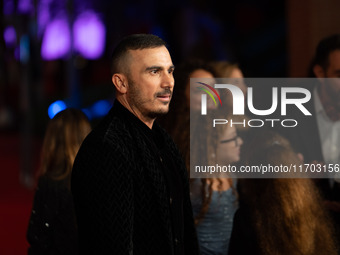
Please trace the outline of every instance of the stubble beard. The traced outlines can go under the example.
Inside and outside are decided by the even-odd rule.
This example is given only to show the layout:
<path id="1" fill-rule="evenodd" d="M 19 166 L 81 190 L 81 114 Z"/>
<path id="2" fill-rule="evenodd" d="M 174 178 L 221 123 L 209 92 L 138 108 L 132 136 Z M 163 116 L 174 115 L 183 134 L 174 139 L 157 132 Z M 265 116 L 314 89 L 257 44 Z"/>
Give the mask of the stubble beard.
<path id="1" fill-rule="evenodd" d="M 159 103 L 157 99 L 157 95 L 160 94 L 164 93 L 168 93 L 172 96 L 170 89 L 166 89 L 163 93 L 155 93 L 153 101 L 149 100 L 146 100 L 140 97 L 140 94 L 135 83 L 132 79 L 128 78 L 129 90 L 129 101 L 131 105 L 133 108 L 138 109 L 143 116 L 146 116 L 151 119 L 154 119 L 160 116 L 167 114 L 169 110 L 169 106 L 170 102 L 161 102 L 164 106 L 168 105 L 166 109 L 160 107 L 157 109 L 147 109 L 151 107 L 143 107 L 143 105 L 151 104 L 154 105 L 157 103 Z"/>
<path id="2" fill-rule="evenodd" d="M 332 88 L 332 84 L 324 83 L 326 84 L 321 84 L 326 87 L 326 92 L 328 95 L 328 96 L 332 102 L 331 102 L 332 104 L 339 113 L 340 111 L 340 91 L 336 91 Z"/>

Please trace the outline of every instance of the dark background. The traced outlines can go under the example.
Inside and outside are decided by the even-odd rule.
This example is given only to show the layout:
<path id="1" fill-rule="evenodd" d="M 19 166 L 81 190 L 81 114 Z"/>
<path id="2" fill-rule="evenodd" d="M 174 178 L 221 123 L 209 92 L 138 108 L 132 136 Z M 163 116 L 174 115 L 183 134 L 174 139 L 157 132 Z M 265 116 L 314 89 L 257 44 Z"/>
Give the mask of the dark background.
<path id="1" fill-rule="evenodd" d="M 312 58 L 316 44 L 322 38 L 331 34 L 340 32 L 340 1 L 336 0 L 275 0 L 252 0 L 228 1 L 206 0 L 190 1 L 186 0 L 160 1 L 153 0 L 143 1 L 129 0 L 125 1 L 85 0 L 0 0 L 1 21 L 0 26 L 0 170 L 1 175 L 0 190 L 0 254 L 26 254 L 27 243 L 25 237 L 34 192 L 35 174 L 38 167 L 41 143 L 48 120 L 48 108 L 55 101 L 62 100 L 69 106 L 83 109 L 89 114 L 94 127 L 113 101 L 113 92 L 109 68 L 110 64 L 110 55 L 114 47 L 121 38 L 132 33 L 153 33 L 167 41 L 175 66 L 190 57 L 202 58 L 207 61 L 216 60 L 226 60 L 238 63 L 245 77 L 306 77 L 308 65 Z M 103 54 L 95 59 L 88 59 L 73 49 L 63 57 L 52 60 L 44 60 L 41 55 L 42 39 L 47 30 L 38 23 L 41 4 L 48 6 L 48 16 L 43 25 L 47 25 L 62 13 L 67 17 L 66 22 L 71 27 L 82 12 L 90 10 L 97 14 L 106 29 L 105 46 Z M 4 33 L 8 27 L 14 27 L 16 38 L 9 43 L 5 40 Z M 106 100 L 97 108 L 93 107 L 101 100 Z"/>
<path id="2" fill-rule="evenodd" d="M 10 116 L 8 123 L 2 123 L 2 129 L 18 130 L 23 122 L 22 115 L 29 115 L 32 133 L 39 134 L 43 133 L 48 117 L 46 113 L 49 105 L 56 100 L 66 100 L 68 106 L 83 108 L 87 107 L 98 100 L 112 98 L 112 87 L 109 70 L 110 62 L 110 55 L 116 43 L 123 37 L 132 33 L 153 33 L 163 38 L 168 44 L 175 65 L 190 57 L 201 58 L 208 61 L 213 60 L 226 60 L 238 63 L 246 77 L 287 77 L 287 39 L 284 0 L 272 1 L 266 0 L 254 1 L 246 0 L 234 2 L 216 1 L 176 1 L 164 2 L 151 0 L 147 1 L 104 1 L 50 0 L 50 20 L 57 17 L 59 10 L 66 12 L 70 26 L 83 9 L 95 11 L 101 18 L 106 28 L 105 52 L 97 59 L 91 60 L 74 51 L 67 56 L 60 59 L 49 61 L 42 59 L 40 52 L 44 30 L 39 36 L 38 14 L 40 1 L 20 0 L 26 2 L 32 2 L 33 8 L 25 14 L 14 10 L 11 14 L 4 15 L 1 28 L 11 25 L 15 27 L 17 34 L 17 44 L 7 48 L 2 35 L 1 50 L 2 59 L 1 66 L 2 71 L 0 79 L 1 89 L 1 100 L 0 109 L 4 108 Z M 29 57 L 25 62 L 18 60 L 16 56 L 21 40 L 25 36 L 29 38 Z M 20 1 L 14 1 L 14 6 L 18 7 Z M 5 4 L 9 0 L 4 0 L 2 8 L 6 9 Z"/>

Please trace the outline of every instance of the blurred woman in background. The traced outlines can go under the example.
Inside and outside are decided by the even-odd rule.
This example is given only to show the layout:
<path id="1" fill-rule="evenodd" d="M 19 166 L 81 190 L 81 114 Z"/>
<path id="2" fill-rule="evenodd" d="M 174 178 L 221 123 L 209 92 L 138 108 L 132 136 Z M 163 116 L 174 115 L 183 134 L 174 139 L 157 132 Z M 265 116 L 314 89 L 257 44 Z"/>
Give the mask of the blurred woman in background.
<path id="1" fill-rule="evenodd" d="M 211 254 L 227 254 L 232 227 L 234 214 L 238 206 L 237 202 L 236 179 L 232 179 L 228 173 L 210 175 L 208 172 L 205 176 L 203 173 L 200 179 L 192 179 L 191 184 L 191 197 L 197 232 L 200 248 L 202 255 Z M 213 128 L 212 119 L 223 117 L 216 111 L 208 118 L 202 118 L 199 125 L 192 135 L 194 137 L 192 141 L 192 159 L 195 164 L 202 166 L 228 166 L 240 161 L 240 149 L 243 143 L 242 139 L 238 136 L 235 126 L 225 125 L 217 125 Z M 227 117 L 224 114 L 223 118 Z"/>
<path id="2" fill-rule="evenodd" d="M 73 205 L 73 199 L 70 190 L 70 180 L 73 163 L 76 155 L 81 144 L 91 129 L 90 123 L 84 113 L 79 110 L 70 108 L 56 114 L 54 118 L 49 122 L 44 139 L 42 150 L 41 165 L 38 184 L 36 190 L 31 215 L 27 232 L 27 239 L 30 245 L 27 253 L 31 255 L 36 254 L 61 254 L 65 255 L 70 254 L 77 254 L 77 233 L 76 222 Z"/>
<path id="3" fill-rule="evenodd" d="M 190 170 L 190 154 L 193 154 L 193 162 L 200 162 L 202 166 L 214 165 L 218 164 L 227 166 L 240 160 L 240 149 L 243 142 L 238 136 L 235 127 L 224 125 L 213 129 L 211 124 L 212 118 L 226 118 L 227 113 L 221 113 L 212 101 L 208 101 L 207 107 L 211 114 L 208 118 L 201 117 L 200 114 L 190 116 L 190 111 L 200 111 L 201 107 L 201 96 L 202 92 L 196 88 L 197 84 L 190 84 L 190 78 L 196 78 L 203 82 L 208 83 L 214 82 L 215 72 L 213 67 L 208 63 L 198 59 L 188 59 L 177 66 L 174 73 L 175 81 L 175 87 L 169 113 L 160 121 L 172 136 L 178 146 L 184 157 L 188 171 Z M 237 207 L 236 182 L 227 176 L 207 176 L 203 175 L 198 179 L 191 179 L 191 198 L 200 248 L 202 255 L 207 254 L 227 254 L 228 250 L 229 238 L 231 233 L 233 217 Z M 191 147 L 192 153 L 190 151 L 190 141 L 192 141 Z M 195 86 L 193 89 L 189 86 Z"/>
<path id="4" fill-rule="evenodd" d="M 161 126 L 165 128 L 172 137 L 182 154 L 186 164 L 187 169 L 189 170 L 190 158 L 190 109 L 200 109 L 200 94 L 198 95 L 198 99 L 191 93 L 190 86 L 190 78 L 214 79 L 214 71 L 210 65 L 202 60 L 198 59 L 188 59 L 177 66 L 174 72 L 175 85 L 169 111 L 169 113 L 157 119 Z"/>
<path id="5" fill-rule="evenodd" d="M 284 173 L 274 179 L 239 179 L 239 196 L 240 206 L 235 215 L 229 250 L 229 255 L 240 254 L 257 254 L 261 255 L 278 254 L 287 255 L 302 254 L 306 255 L 329 254 L 337 254 L 332 225 L 328 216 L 322 205 L 321 199 L 312 180 L 307 178 L 287 178 L 289 173 Z M 250 166 L 268 165 L 275 166 L 303 165 L 302 157 L 294 152 L 288 141 L 276 133 L 267 130 L 259 132 L 254 138 L 247 149 L 246 164 Z"/>
<path id="6" fill-rule="evenodd" d="M 215 61 L 211 63 L 210 64 L 215 72 L 216 78 L 228 78 L 228 81 L 232 84 L 240 88 L 242 91 L 246 99 L 247 90 L 247 86 L 244 82 L 244 76 L 242 71 L 236 63 L 232 63 L 227 61 Z M 233 99 L 231 94 L 229 90 L 221 90 L 224 91 L 222 92 L 227 94 L 226 97 L 226 101 L 230 108 L 231 106 L 232 108 Z"/>

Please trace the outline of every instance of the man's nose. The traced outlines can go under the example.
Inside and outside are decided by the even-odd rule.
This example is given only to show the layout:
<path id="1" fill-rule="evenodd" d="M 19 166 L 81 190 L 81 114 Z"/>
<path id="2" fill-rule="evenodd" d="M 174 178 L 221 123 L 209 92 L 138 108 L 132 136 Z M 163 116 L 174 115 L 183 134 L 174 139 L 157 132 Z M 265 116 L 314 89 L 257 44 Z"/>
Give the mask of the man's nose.
<path id="1" fill-rule="evenodd" d="M 173 88 L 174 86 L 174 78 L 172 74 L 173 73 L 170 73 L 166 72 L 163 76 L 162 83 L 162 87 L 166 87 Z"/>
<path id="2" fill-rule="evenodd" d="M 240 137 L 238 137 L 238 141 L 239 139 L 238 144 L 239 146 L 243 144 L 243 139 Z"/>

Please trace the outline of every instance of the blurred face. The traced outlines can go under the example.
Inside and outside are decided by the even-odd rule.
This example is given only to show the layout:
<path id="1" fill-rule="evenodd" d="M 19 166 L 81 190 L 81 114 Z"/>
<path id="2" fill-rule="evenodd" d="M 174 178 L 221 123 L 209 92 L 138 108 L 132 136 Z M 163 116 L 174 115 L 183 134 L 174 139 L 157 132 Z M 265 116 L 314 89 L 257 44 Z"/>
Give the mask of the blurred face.
<path id="1" fill-rule="evenodd" d="M 201 99 L 202 91 L 198 89 L 190 89 L 190 79 L 187 84 L 185 93 L 187 100 L 187 102 L 190 102 L 190 108 L 194 110 L 200 110 L 201 108 Z M 198 69 L 191 73 L 190 78 L 214 78 L 213 75 L 209 72 L 202 69 Z M 207 108 L 210 109 L 214 109 L 215 105 L 213 101 L 208 99 L 207 102 Z"/>
<path id="2" fill-rule="evenodd" d="M 331 52 L 329 56 L 329 65 L 327 69 L 326 71 L 325 69 L 325 77 L 330 78 L 340 78 L 340 50 L 336 50 L 332 52 Z"/>
<path id="3" fill-rule="evenodd" d="M 314 69 L 315 75 L 319 78 L 337 78 L 339 79 L 334 79 L 320 80 L 324 83 L 320 86 L 320 90 L 319 92 L 328 100 L 340 111 L 340 55 L 340 50 L 336 50 L 332 52 L 331 52 L 329 56 L 329 64 L 326 70 L 319 66 L 316 66 Z"/>
<path id="4" fill-rule="evenodd" d="M 240 159 L 240 149 L 243 142 L 241 138 L 237 136 L 237 134 L 235 126 L 231 127 L 226 125 L 226 127 L 219 140 L 217 148 L 217 161 L 220 164 L 226 165 L 234 163 L 239 161 Z"/>
<path id="5" fill-rule="evenodd" d="M 230 77 L 228 77 L 229 82 L 234 85 L 235 85 L 241 89 L 244 95 L 248 94 L 247 93 L 247 87 L 245 83 L 244 82 L 244 78 L 242 73 L 240 69 L 238 68 L 234 68 L 230 74 Z M 226 99 L 225 101 L 228 106 L 228 107 L 232 109 L 233 105 L 233 97 L 230 91 L 228 90 L 224 90 L 223 92 L 226 97 Z M 246 95 L 244 98 L 246 104 Z"/>
<path id="6" fill-rule="evenodd" d="M 174 84 L 173 72 L 174 68 L 170 55 L 166 47 L 162 46 L 157 48 L 138 50 L 131 50 L 130 53 L 129 65 L 128 84 L 128 89 L 126 95 L 127 100 L 134 114 L 143 119 L 153 119 L 160 115 L 166 114 L 169 109 L 169 105 L 172 95 Z"/>
<path id="7" fill-rule="evenodd" d="M 230 78 L 236 78 L 238 82 L 236 85 L 243 91 L 244 95 L 246 95 L 247 91 L 247 87 L 245 83 L 243 81 L 244 76 L 243 75 L 242 71 L 238 68 L 234 68 L 232 72 L 231 73 Z"/>

